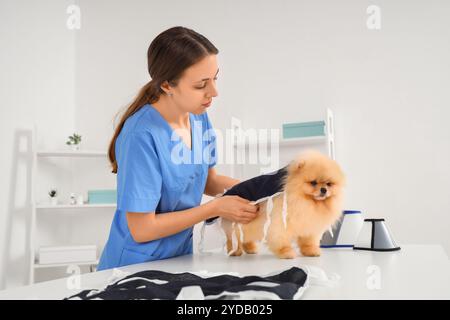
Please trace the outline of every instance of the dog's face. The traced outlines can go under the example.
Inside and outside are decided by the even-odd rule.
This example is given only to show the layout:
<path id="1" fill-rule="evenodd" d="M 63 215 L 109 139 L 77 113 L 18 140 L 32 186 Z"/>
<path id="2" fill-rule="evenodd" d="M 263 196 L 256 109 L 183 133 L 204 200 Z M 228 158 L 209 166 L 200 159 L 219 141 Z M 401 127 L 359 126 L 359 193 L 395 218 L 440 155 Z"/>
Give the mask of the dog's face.
<path id="1" fill-rule="evenodd" d="M 319 176 L 313 176 L 305 179 L 303 185 L 302 192 L 307 195 L 316 200 L 321 201 L 333 196 L 334 196 L 337 191 L 337 183 L 331 178 L 322 178 Z"/>
<path id="2" fill-rule="evenodd" d="M 296 164 L 296 168 L 293 173 L 292 178 L 293 182 L 295 182 L 296 188 L 300 193 L 317 201 L 322 201 L 335 196 L 340 193 L 345 182 L 345 178 L 339 166 L 336 162 L 321 154 L 317 153 L 312 153 L 302 156 Z"/>

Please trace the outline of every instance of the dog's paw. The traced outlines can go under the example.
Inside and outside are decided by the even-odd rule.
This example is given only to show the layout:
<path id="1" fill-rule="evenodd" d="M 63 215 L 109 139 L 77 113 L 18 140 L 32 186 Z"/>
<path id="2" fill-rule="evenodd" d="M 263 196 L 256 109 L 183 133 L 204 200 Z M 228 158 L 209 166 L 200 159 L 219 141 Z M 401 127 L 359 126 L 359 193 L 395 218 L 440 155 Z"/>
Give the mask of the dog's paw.
<path id="1" fill-rule="evenodd" d="M 317 257 L 321 255 L 321 251 L 320 247 L 316 246 L 305 246 L 301 247 L 301 252 L 303 256 L 312 257 Z"/>
<path id="2" fill-rule="evenodd" d="M 296 257 L 296 254 L 292 247 L 284 247 L 282 248 L 277 250 L 275 253 L 279 259 L 292 259 Z"/>
<path id="3" fill-rule="evenodd" d="M 233 250 L 230 252 L 228 252 L 228 255 L 231 256 L 241 256 L 243 253 L 243 251 L 239 248 L 235 250 Z"/>
<path id="4" fill-rule="evenodd" d="M 256 254 L 258 251 L 258 247 L 256 243 L 254 242 L 250 242 L 246 243 L 243 243 L 243 247 L 244 251 L 248 254 Z"/>

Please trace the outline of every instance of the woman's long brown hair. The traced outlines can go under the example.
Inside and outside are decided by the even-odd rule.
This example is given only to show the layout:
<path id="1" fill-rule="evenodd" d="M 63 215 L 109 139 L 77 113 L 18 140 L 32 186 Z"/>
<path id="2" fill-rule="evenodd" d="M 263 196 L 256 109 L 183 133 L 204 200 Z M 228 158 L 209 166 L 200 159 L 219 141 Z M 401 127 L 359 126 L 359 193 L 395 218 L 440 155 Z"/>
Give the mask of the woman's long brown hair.
<path id="1" fill-rule="evenodd" d="M 148 69 L 151 79 L 144 87 L 142 87 L 134 100 L 127 108 L 121 118 L 119 123 L 109 144 L 108 155 L 112 168 L 112 173 L 117 173 L 118 169 L 115 153 L 115 143 L 124 125 L 125 121 L 139 110 L 145 105 L 154 103 L 158 101 L 161 94 L 166 94 L 160 87 L 166 81 L 174 88 L 186 69 L 193 65 L 208 55 L 214 54 L 218 54 L 218 49 L 206 38 L 202 35 L 188 28 L 177 26 L 162 32 L 151 42 L 147 53 Z"/>

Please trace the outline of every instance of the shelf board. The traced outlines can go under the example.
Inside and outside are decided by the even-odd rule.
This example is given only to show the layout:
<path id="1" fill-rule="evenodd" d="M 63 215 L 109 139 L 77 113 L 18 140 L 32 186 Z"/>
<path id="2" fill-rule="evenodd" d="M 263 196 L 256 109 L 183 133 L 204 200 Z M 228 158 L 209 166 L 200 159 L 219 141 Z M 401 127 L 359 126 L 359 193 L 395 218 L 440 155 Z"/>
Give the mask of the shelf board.
<path id="1" fill-rule="evenodd" d="M 320 143 L 325 143 L 327 140 L 327 136 L 314 136 L 310 137 L 296 138 L 285 139 L 281 138 L 279 141 L 279 146 L 293 146 L 304 145 Z M 260 141 L 245 141 L 244 143 L 240 142 L 234 145 L 235 148 L 243 146 L 251 146 L 258 145 Z M 268 141 L 266 145 L 270 145 L 270 141 Z"/>
<path id="2" fill-rule="evenodd" d="M 36 205 L 36 209 L 74 209 L 95 208 L 116 208 L 117 204 L 113 203 L 115 204 L 86 204 L 80 205 L 60 204 L 56 205 L 46 204 L 40 204 Z"/>
<path id="3" fill-rule="evenodd" d="M 100 157 L 102 158 L 107 156 L 107 155 L 106 151 L 83 150 L 76 151 L 68 150 L 62 150 L 60 151 L 38 151 L 37 154 L 38 157 L 88 157 L 86 158 L 93 157 Z"/>
<path id="4" fill-rule="evenodd" d="M 72 265 L 80 265 L 78 266 L 85 265 L 98 265 L 99 261 L 100 260 L 96 260 L 92 261 L 76 262 L 61 263 L 47 264 L 40 264 L 36 262 L 34 262 L 34 268 L 45 268 L 58 267 L 62 267 Z"/>
<path id="5" fill-rule="evenodd" d="M 285 146 L 298 145 L 305 144 L 309 144 L 322 143 L 327 141 L 327 137 L 325 136 L 311 136 L 313 137 L 296 138 L 284 139 L 280 139 L 280 145 Z"/>

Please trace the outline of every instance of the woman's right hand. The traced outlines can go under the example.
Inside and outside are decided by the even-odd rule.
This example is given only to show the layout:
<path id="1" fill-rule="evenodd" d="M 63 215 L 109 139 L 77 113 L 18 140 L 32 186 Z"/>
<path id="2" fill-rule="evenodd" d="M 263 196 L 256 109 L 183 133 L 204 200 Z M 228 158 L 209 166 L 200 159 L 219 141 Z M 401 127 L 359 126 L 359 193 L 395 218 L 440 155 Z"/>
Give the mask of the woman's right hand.
<path id="1" fill-rule="evenodd" d="M 214 216 L 219 216 L 231 221 L 239 223 L 246 224 L 253 220 L 258 214 L 258 205 L 250 204 L 251 201 L 245 199 L 238 196 L 233 195 L 231 196 L 224 196 L 217 198 L 212 201 L 214 205 Z"/>

